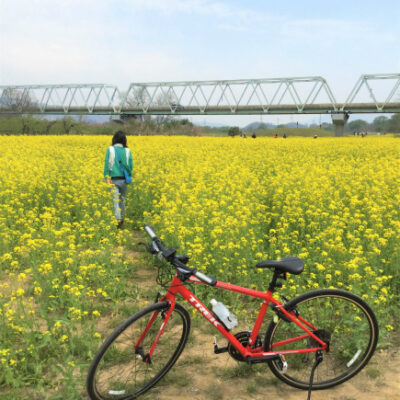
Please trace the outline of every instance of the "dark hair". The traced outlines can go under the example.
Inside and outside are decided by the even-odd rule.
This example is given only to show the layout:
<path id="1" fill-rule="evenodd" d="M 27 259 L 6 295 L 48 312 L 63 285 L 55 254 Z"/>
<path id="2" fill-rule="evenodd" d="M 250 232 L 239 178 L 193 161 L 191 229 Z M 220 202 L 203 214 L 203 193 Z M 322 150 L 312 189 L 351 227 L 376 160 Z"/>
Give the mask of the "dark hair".
<path id="1" fill-rule="evenodd" d="M 112 145 L 114 145 L 118 143 L 124 145 L 122 146 L 127 147 L 127 141 L 126 134 L 122 131 L 117 131 L 114 135 L 112 141 Z"/>

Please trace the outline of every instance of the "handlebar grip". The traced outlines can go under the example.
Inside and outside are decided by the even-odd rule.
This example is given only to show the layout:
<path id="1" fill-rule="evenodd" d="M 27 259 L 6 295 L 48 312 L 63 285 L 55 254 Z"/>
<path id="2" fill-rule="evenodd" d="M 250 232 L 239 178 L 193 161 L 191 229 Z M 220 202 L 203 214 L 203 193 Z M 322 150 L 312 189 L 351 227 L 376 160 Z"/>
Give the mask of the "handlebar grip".
<path id="1" fill-rule="evenodd" d="M 194 270 L 193 273 L 193 275 L 203 282 L 208 284 L 212 286 L 215 286 L 217 282 L 216 278 L 210 277 L 198 271 Z"/>
<path id="2" fill-rule="evenodd" d="M 156 239 L 157 237 L 152 227 L 148 225 L 144 225 L 146 226 L 144 228 L 146 232 L 152 240 Z"/>
<path id="3" fill-rule="evenodd" d="M 157 237 L 152 227 L 148 225 L 145 225 L 144 229 L 153 242 L 149 250 L 152 254 L 156 254 L 160 260 L 163 258 L 170 262 L 176 267 L 181 268 L 186 271 L 192 274 L 201 281 L 211 286 L 215 286 L 217 282 L 216 278 L 210 277 L 194 269 L 189 268 L 177 257 L 175 257 L 176 250 L 172 248 L 168 250 L 166 250 L 163 244 Z"/>

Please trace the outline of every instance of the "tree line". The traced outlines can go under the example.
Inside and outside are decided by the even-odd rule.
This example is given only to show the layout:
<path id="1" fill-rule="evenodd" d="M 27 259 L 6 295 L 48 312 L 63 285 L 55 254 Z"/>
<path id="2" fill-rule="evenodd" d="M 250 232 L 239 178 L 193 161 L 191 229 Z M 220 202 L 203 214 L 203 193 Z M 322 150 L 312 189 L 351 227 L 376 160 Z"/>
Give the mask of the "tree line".
<path id="1" fill-rule="evenodd" d="M 196 126 L 186 118 L 182 119 L 173 118 L 169 116 L 165 118 L 161 116 L 153 118 L 149 117 L 126 117 L 116 120 L 111 119 L 103 123 L 92 123 L 86 120 L 85 115 L 74 118 L 67 116 L 49 119 L 35 115 L 19 115 L 15 116 L 0 117 L 0 134 L 51 135 L 61 134 L 106 135 L 114 133 L 118 129 L 122 129 L 131 134 L 144 135 L 177 134 L 198 136 L 205 135 L 228 135 L 233 136 L 242 134 L 242 130 L 237 127 L 204 127 Z M 370 132 L 382 133 L 400 133 L 400 114 L 394 114 L 390 117 L 382 116 L 377 117 L 370 123 L 361 119 L 354 120 L 345 125 L 345 131 L 350 134 Z M 297 130 L 301 137 L 305 130 L 317 129 L 331 132 L 327 135 L 333 134 L 333 124 L 324 123 L 320 126 L 313 124 L 306 128 L 291 129 L 293 136 Z M 256 130 L 257 134 L 268 134 L 268 130 Z M 253 133 L 243 129 L 243 133 L 252 134 Z M 286 128 L 282 124 L 279 128 Z"/>
<path id="2" fill-rule="evenodd" d="M 346 124 L 345 129 L 348 132 L 354 133 L 355 132 L 374 132 L 383 134 L 388 133 L 396 133 L 400 132 L 400 114 L 393 114 L 390 118 L 385 116 L 378 116 L 370 123 L 361 119 L 357 119 Z"/>
<path id="3" fill-rule="evenodd" d="M 47 119 L 40 116 L 24 116 L 0 117 L 0 134 L 19 135 L 17 134 L 30 135 L 57 135 L 72 134 L 95 135 L 105 135 L 112 134 L 117 130 L 122 129 L 128 133 L 140 135 L 174 134 L 199 135 L 199 128 L 195 126 L 187 119 L 179 119 L 161 121 L 154 119 L 150 119 L 131 118 L 119 120 L 110 120 L 103 123 L 91 123 L 85 120 L 85 117 L 73 118 L 69 116 L 61 118 Z"/>

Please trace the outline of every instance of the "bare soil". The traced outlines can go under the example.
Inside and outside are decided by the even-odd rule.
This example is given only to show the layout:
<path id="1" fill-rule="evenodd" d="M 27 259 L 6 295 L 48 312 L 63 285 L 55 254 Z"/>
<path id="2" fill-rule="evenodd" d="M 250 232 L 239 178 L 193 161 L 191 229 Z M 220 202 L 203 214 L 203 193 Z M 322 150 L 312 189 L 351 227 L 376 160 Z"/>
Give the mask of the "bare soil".
<path id="1" fill-rule="evenodd" d="M 220 400 L 231 399 L 240 400 L 248 399 L 285 398 L 285 400 L 307 400 L 307 392 L 289 386 L 280 381 L 270 371 L 266 363 L 253 366 L 238 362 L 230 357 L 229 353 L 219 354 L 214 354 L 210 335 L 195 330 L 191 334 L 195 341 L 191 340 L 185 349 L 177 363 L 162 381 L 146 395 L 144 399 L 165 400 Z M 390 350 L 378 351 L 373 357 L 367 366 L 354 378 L 334 388 L 313 392 L 311 398 L 315 400 L 396 400 L 400 399 L 400 350 L 392 348 Z M 290 366 L 290 357 L 288 361 Z"/>
<path id="2" fill-rule="evenodd" d="M 215 354 L 213 350 L 212 334 L 206 321 L 202 320 L 192 328 L 188 343 L 178 361 L 158 385 L 142 397 L 146 400 L 241 400 L 250 399 L 259 400 L 264 399 L 307 400 L 307 391 L 300 390 L 287 385 L 274 376 L 266 364 L 250 365 L 236 361 L 227 353 Z M 376 352 L 366 367 L 356 376 L 349 381 L 331 389 L 315 391 L 311 395 L 311 400 L 400 400 L 400 337 L 390 348 Z M 143 293 L 147 293 L 150 287 L 154 287 L 155 271 L 138 267 L 136 271 L 136 281 Z M 227 345 L 221 340 L 220 347 Z M 290 357 L 287 359 L 290 368 Z"/>

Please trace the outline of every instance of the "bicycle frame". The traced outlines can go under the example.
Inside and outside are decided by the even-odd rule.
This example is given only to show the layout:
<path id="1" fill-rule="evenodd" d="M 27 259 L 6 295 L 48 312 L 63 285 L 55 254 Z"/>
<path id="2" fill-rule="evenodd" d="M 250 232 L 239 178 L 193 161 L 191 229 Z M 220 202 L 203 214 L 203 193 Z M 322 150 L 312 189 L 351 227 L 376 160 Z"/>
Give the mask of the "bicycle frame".
<path id="1" fill-rule="evenodd" d="M 246 361 L 268 360 L 278 356 L 302 353 L 310 353 L 328 349 L 328 345 L 312 332 L 318 330 L 315 326 L 293 312 L 289 312 L 284 308 L 284 304 L 274 298 L 271 290 L 263 292 L 219 281 L 215 285 L 216 288 L 227 290 L 262 299 L 263 301 L 246 347 L 241 344 L 234 335 L 227 330 L 214 316 L 210 310 L 187 288 L 178 276 L 174 276 L 167 292 L 161 300 L 168 301 L 170 308 L 166 313 L 162 324 L 149 352 L 147 360 L 143 360 L 149 362 L 156 346 L 173 311 L 175 306 L 176 298 L 178 294 L 192 306 L 228 340 L 237 350 Z M 276 350 L 265 352 L 261 346 L 257 348 L 253 346 L 257 338 L 264 318 L 270 303 L 272 303 L 289 319 L 303 330 L 306 334 L 288 339 L 273 344 L 274 349 L 279 348 L 281 346 L 311 337 L 321 346 L 319 347 L 306 348 L 289 350 Z M 146 327 L 135 346 L 135 349 L 138 349 L 142 340 L 146 335 L 159 312 L 155 312 Z M 204 283 L 192 276 L 187 281 L 199 284 Z"/>

